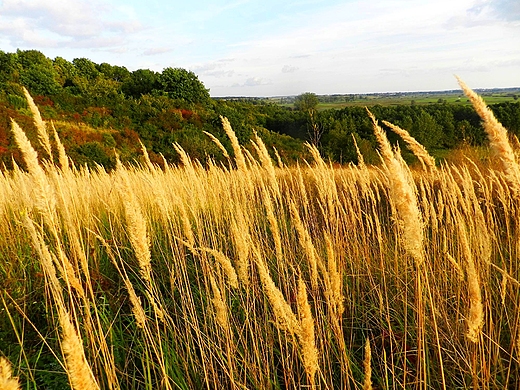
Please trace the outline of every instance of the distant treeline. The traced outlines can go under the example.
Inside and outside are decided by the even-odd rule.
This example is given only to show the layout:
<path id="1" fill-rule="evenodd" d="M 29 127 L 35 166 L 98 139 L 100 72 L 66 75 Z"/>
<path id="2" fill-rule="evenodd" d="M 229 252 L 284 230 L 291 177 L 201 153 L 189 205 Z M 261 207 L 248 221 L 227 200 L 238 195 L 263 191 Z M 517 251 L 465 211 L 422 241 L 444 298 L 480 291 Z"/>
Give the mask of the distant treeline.
<path id="1" fill-rule="evenodd" d="M 139 139 L 145 144 L 154 162 L 162 163 L 161 153 L 167 160 L 175 162 L 178 158 L 171 144 L 177 142 L 193 157 L 204 161 L 208 156 L 218 160 L 224 159 L 221 152 L 203 132 L 212 132 L 231 151 L 230 145 L 222 128 L 219 115 L 228 117 L 240 141 L 247 147 L 255 130 L 269 147 L 274 146 L 287 164 L 307 156 L 303 142 L 314 138 L 309 136 L 318 127 L 320 132 L 319 147 L 325 157 L 332 161 L 344 163 L 356 160 L 353 136 L 368 160 L 377 158 L 370 120 L 362 107 L 351 107 L 316 112 L 311 122 L 308 112 L 261 101 L 211 99 L 209 92 L 194 73 L 180 68 L 167 68 L 160 72 L 143 69 L 130 71 L 126 68 L 105 63 L 97 64 L 86 58 L 73 59 L 72 63 L 58 56 L 54 61 L 35 49 L 13 53 L 0 52 L 0 161 L 7 167 L 12 166 L 12 158 L 21 163 L 11 135 L 9 118 L 13 118 L 30 131 L 32 125 L 21 87 L 25 86 L 33 96 L 45 119 L 56 121 L 58 133 L 72 159 L 78 164 L 97 163 L 109 168 L 115 165 L 114 148 L 124 160 L 137 160 L 140 155 Z M 450 149 L 464 142 L 471 145 L 480 145 L 486 140 L 478 117 L 471 107 L 444 103 L 427 105 L 371 106 L 371 110 L 378 118 L 387 120 L 406 129 L 430 150 Z M 520 102 L 495 104 L 491 107 L 500 121 L 515 135 L 520 134 Z"/>

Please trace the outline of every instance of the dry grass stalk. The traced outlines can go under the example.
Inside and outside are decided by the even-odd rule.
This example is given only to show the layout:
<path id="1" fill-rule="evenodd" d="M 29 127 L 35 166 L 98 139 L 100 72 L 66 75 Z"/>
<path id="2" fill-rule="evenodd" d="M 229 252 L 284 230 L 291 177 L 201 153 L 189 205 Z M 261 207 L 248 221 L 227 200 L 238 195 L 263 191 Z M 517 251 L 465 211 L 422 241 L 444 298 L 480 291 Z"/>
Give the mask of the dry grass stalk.
<path id="1" fill-rule="evenodd" d="M 121 177 L 121 189 L 120 191 L 123 201 L 128 230 L 129 239 L 139 264 L 139 269 L 141 276 L 147 283 L 151 283 L 151 264 L 150 241 L 147 231 L 147 224 L 142 212 L 141 207 L 137 201 L 130 185 L 128 178 L 124 172 Z"/>
<path id="2" fill-rule="evenodd" d="M 484 313 L 482 301 L 482 296 L 478 272 L 477 272 L 475 264 L 465 228 L 465 224 L 462 220 L 458 220 L 458 237 L 461 244 L 463 253 L 466 259 L 466 270 L 468 285 L 468 292 L 470 304 L 469 311 L 469 315 L 467 321 L 468 329 L 466 335 L 471 342 L 476 343 L 479 341 L 484 321 Z"/>
<path id="3" fill-rule="evenodd" d="M 139 144 L 140 144 L 143 155 L 145 162 L 145 163 L 151 173 L 155 171 L 155 168 L 150 159 L 149 155 L 145 146 L 142 142 L 143 141 L 139 140 Z"/>
<path id="4" fill-rule="evenodd" d="M 56 264 L 68 283 L 79 292 L 83 298 L 85 293 L 73 267 L 69 260 L 65 255 L 62 249 L 58 229 L 59 224 L 57 220 L 56 203 L 56 197 L 54 189 L 51 186 L 45 172 L 39 163 L 37 153 L 33 148 L 22 129 L 18 125 L 15 121 L 12 121 L 12 128 L 15 138 L 16 143 L 21 150 L 28 170 L 35 185 L 35 190 L 36 208 L 43 216 L 44 221 L 46 225 L 52 233 L 56 241 L 59 261 Z"/>
<path id="5" fill-rule="evenodd" d="M 409 148 L 419 160 L 425 170 L 433 172 L 435 169 L 435 160 L 428 152 L 425 147 L 421 144 L 405 130 L 387 121 L 382 122 L 391 129 L 403 139 Z"/>
<path id="6" fill-rule="evenodd" d="M 159 155 L 160 155 L 163 162 L 164 171 L 167 172 L 170 170 L 170 166 L 169 166 L 168 162 L 162 153 L 159 153 Z"/>
<path id="7" fill-rule="evenodd" d="M 185 151 L 181 146 L 181 145 L 177 143 L 173 143 L 174 148 L 180 156 L 181 157 L 181 161 L 183 165 L 186 169 L 193 169 L 193 165 L 188 155 Z"/>
<path id="8" fill-rule="evenodd" d="M 462 268 L 456 260 L 447 252 L 445 254 L 448 260 L 452 265 L 456 271 L 457 273 L 458 278 L 461 282 L 464 278 L 464 272 Z"/>
<path id="9" fill-rule="evenodd" d="M 303 358 L 304 367 L 312 388 L 314 387 L 315 381 L 315 376 L 318 369 L 318 351 L 316 347 L 315 338 L 314 320 L 312 314 L 310 305 L 307 298 L 307 292 L 304 281 L 300 278 L 298 282 L 297 302 L 298 306 L 298 312 L 300 320 L 300 327 L 301 331 L 299 337 Z"/>
<path id="10" fill-rule="evenodd" d="M 33 119 L 37 129 L 38 138 L 48 156 L 52 159 L 52 152 L 50 140 L 46 128 L 46 124 L 41 117 L 40 113 L 31 96 L 25 87 L 23 87 L 23 91 L 28 103 L 31 112 L 33 116 Z"/>
<path id="11" fill-rule="evenodd" d="M 11 120 L 12 124 L 12 130 L 17 144 L 21 151 L 28 170 L 35 184 L 36 196 L 36 206 L 39 211 L 53 221 L 54 219 L 56 204 L 54 194 L 54 192 L 49 184 L 43 168 L 39 165 L 37 152 L 34 149 L 24 132 L 14 120 Z"/>
<path id="12" fill-rule="evenodd" d="M 474 108 L 483 121 L 485 130 L 489 140 L 491 148 L 495 151 L 501 162 L 507 178 L 515 193 L 518 194 L 520 190 L 520 172 L 517 160 L 514 151 L 509 142 L 507 131 L 495 117 L 493 113 L 487 106 L 483 99 L 471 89 L 457 76 L 456 77 L 458 82 L 463 91 L 472 103 Z"/>
<path id="13" fill-rule="evenodd" d="M 367 113 L 372 121 L 373 125 L 374 134 L 379 145 L 379 149 L 384 163 L 388 165 L 395 165 L 394 161 L 395 159 L 390 142 L 389 142 L 385 132 L 383 130 L 378 124 L 377 120 L 374 115 L 370 112 L 368 108 L 366 108 Z"/>
<path id="14" fill-rule="evenodd" d="M 61 344 L 65 359 L 68 377 L 74 390 L 89 390 L 100 389 L 87 362 L 85 357 L 83 345 L 71 321 L 68 313 L 63 306 L 58 308 L 60 324 L 62 328 L 62 340 Z"/>
<path id="15" fill-rule="evenodd" d="M 188 247 L 192 248 L 195 247 L 195 237 L 194 233 L 189 217 L 188 212 L 185 207 L 183 203 L 179 203 L 179 207 L 181 214 L 181 219 L 183 231 L 184 235 L 187 240 L 188 244 Z"/>
<path id="16" fill-rule="evenodd" d="M 316 290 L 318 286 L 318 262 L 319 262 L 315 247 L 308 231 L 301 220 L 299 213 L 293 201 L 290 201 L 290 208 L 291 218 L 296 230 L 298 234 L 300 245 L 304 249 L 308 259 L 310 272 L 312 289 Z"/>
<path id="17" fill-rule="evenodd" d="M 124 282 L 128 292 L 133 314 L 136 320 L 137 326 L 142 329 L 144 329 L 146 322 L 146 316 L 143 308 L 141 302 L 140 297 L 137 296 L 134 288 L 127 275 L 125 270 L 121 268 L 116 259 L 111 247 L 106 240 L 102 237 L 96 234 L 96 238 L 100 241 L 106 250 L 109 258 L 112 263 L 116 268 L 121 276 Z"/>
<path id="18" fill-rule="evenodd" d="M 249 266 L 250 244 L 250 237 L 249 230 L 245 222 L 244 217 L 239 207 L 238 206 L 235 213 L 236 217 L 231 220 L 231 232 L 238 256 L 236 262 L 237 274 L 239 279 L 245 286 L 249 286 Z"/>
<path id="19" fill-rule="evenodd" d="M 62 144 L 55 127 L 53 123 L 54 122 L 51 122 L 51 126 L 53 131 L 54 140 L 55 140 L 58 152 L 58 158 L 62 172 L 66 173 L 70 173 L 69 159 L 66 153 L 66 151 L 63 144 Z"/>
<path id="20" fill-rule="evenodd" d="M 227 276 L 228 282 L 233 288 L 238 288 L 238 278 L 235 269 L 232 264 L 230 259 L 222 253 L 216 250 L 209 248 L 201 247 L 200 250 L 208 253 L 212 255 L 217 261 L 221 266 Z"/>
<path id="21" fill-rule="evenodd" d="M 54 263 L 66 282 L 67 286 L 71 287 L 78 293 L 81 298 L 86 298 L 85 290 L 84 289 L 71 262 L 65 254 L 62 248 L 58 246 L 57 251 L 59 256 L 52 255 Z"/>
<path id="22" fill-rule="evenodd" d="M 365 163 L 364 158 L 359 148 L 355 137 L 353 133 L 352 136 L 353 142 L 355 147 L 358 160 L 358 166 L 360 169 L 364 169 L 366 168 L 366 164 Z"/>
<path id="23" fill-rule="evenodd" d="M 12 376 L 11 363 L 6 359 L 0 356 L 0 389 L 5 390 L 20 390 L 21 388 L 18 382 L 18 378 Z"/>
<path id="24" fill-rule="evenodd" d="M 152 286 L 146 286 L 148 287 L 145 292 L 145 294 L 152 306 L 154 313 L 159 321 L 164 322 L 166 317 L 165 312 L 162 307 L 161 305 L 155 297 L 152 292 L 153 288 L 150 287 Z"/>
<path id="25" fill-rule="evenodd" d="M 342 278 L 337 266 L 336 256 L 332 241 L 329 236 L 325 234 L 326 247 L 327 251 L 328 263 L 328 273 L 330 280 L 330 292 L 331 300 L 333 304 L 333 311 L 336 315 L 338 321 L 340 321 L 344 311 L 344 297 L 342 292 L 343 290 L 343 283 Z"/>
<path id="26" fill-rule="evenodd" d="M 216 319 L 217 323 L 225 330 L 229 330 L 230 328 L 228 319 L 227 306 L 224 300 L 223 300 L 221 292 L 213 276 L 209 274 L 210 282 L 213 294 L 213 298 L 211 300 L 215 309 Z"/>
<path id="27" fill-rule="evenodd" d="M 326 164 L 315 145 L 311 145 L 307 143 L 305 144 L 311 153 L 316 165 L 311 171 L 316 181 L 321 202 L 320 207 L 325 218 L 325 222 L 329 228 L 337 223 L 337 211 L 336 207 L 338 203 L 338 195 L 336 182 L 334 177 L 335 173 L 331 165 Z"/>
<path id="28" fill-rule="evenodd" d="M 303 175 L 302 170 L 298 163 L 297 168 L 297 180 L 300 200 L 306 210 L 309 203 L 309 198 L 308 196 L 304 178 Z"/>
<path id="29" fill-rule="evenodd" d="M 5 390 L 20 390 L 21 388 L 18 381 L 18 377 L 12 377 L 12 371 L 10 363 L 6 358 L 0 357 L 0 389 Z"/>
<path id="30" fill-rule="evenodd" d="M 248 169 L 246 163 L 245 158 L 240 145 L 235 133 L 232 128 L 228 119 L 222 116 L 220 116 L 223 126 L 223 128 L 231 142 L 233 150 L 235 155 L 235 159 L 238 169 L 244 171 Z"/>
<path id="31" fill-rule="evenodd" d="M 293 334 L 299 335 L 301 333 L 300 324 L 293 312 L 290 306 L 285 299 L 281 291 L 276 286 L 269 273 L 269 271 L 257 248 L 253 248 L 253 252 L 256 258 L 256 262 L 261 282 L 262 282 L 263 288 L 270 302 L 277 321 L 277 325 L 280 329 L 288 331 Z"/>
<path id="32" fill-rule="evenodd" d="M 364 375 L 363 390 L 372 390 L 372 384 L 371 375 L 372 371 L 371 366 L 371 348 L 369 338 L 367 337 L 365 345 L 365 357 L 363 363 L 364 371 Z"/>
<path id="33" fill-rule="evenodd" d="M 163 321 L 165 316 L 162 308 L 156 297 L 152 283 L 152 268 L 151 264 L 150 239 L 147 230 L 147 223 L 142 211 L 142 209 L 133 192 L 126 172 L 121 172 L 121 178 L 122 188 L 121 193 L 123 200 L 128 230 L 129 239 L 137 259 L 139 266 L 139 272 L 146 285 L 146 294 L 154 310 L 155 314 L 159 320 Z"/>
<path id="34" fill-rule="evenodd" d="M 222 152 L 224 156 L 228 159 L 230 158 L 230 157 L 226 149 L 223 145 L 218 138 L 217 138 L 212 134 L 208 132 L 204 131 L 203 131 L 217 146 Z"/>
<path id="35" fill-rule="evenodd" d="M 263 203 L 265 207 L 269 224 L 271 229 L 274 242 L 277 260 L 280 262 L 282 262 L 284 258 L 282 247 L 282 243 L 280 233 L 278 222 L 275 214 L 273 202 L 269 193 L 267 190 L 262 190 Z"/>
<path id="36" fill-rule="evenodd" d="M 508 283 L 508 279 L 504 273 L 502 276 L 501 286 L 500 289 L 501 301 L 502 305 L 505 305 L 506 301 L 507 289 Z"/>
<path id="37" fill-rule="evenodd" d="M 262 165 L 266 170 L 268 174 L 270 184 L 273 191 L 276 196 L 280 197 L 280 191 L 276 174 L 275 168 L 273 164 L 272 160 L 264 143 L 255 131 L 254 136 L 256 142 L 251 142 L 256 150 Z"/>
<path id="38" fill-rule="evenodd" d="M 54 267 L 51 254 L 41 235 L 37 232 L 33 221 L 26 214 L 25 221 L 25 225 L 32 239 L 33 246 L 37 251 L 39 255 L 43 270 L 49 282 L 49 286 L 57 308 L 59 322 L 62 329 L 61 343 L 67 369 L 67 374 L 74 390 L 83 390 L 100 389 L 86 360 L 83 345 L 70 318 L 69 314 L 66 309 L 63 297 L 63 292 Z"/>
<path id="39" fill-rule="evenodd" d="M 273 149 L 277 160 L 278 167 L 280 168 L 284 168 L 284 165 L 279 153 L 277 149 L 273 145 Z"/>
<path id="40" fill-rule="evenodd" d="M 305 145 L 310 152 L 316 165 L 321 168 L 324 169 L 326 168 L 326 165 L 322 158 L 318 149 L 315 145 L 307 143 L 305 143 Z"/>
<path id="41" fill-rule="evenodd" d="M 141 302 L 140 297 L 137 296 L 134 288 L 132 284 L 128 278 L 125 278 L 124 281 L 126 287 L 129 294 L 129 297 L 132 308 L 132 311 L 136 320 L 136 323 L 139 328 L 144 329 L 146 322 L 146 316 L 143 308 Z"/>
<path id="42" fill-rule="evenodd" d="M 367 111 L 373 123 L 374 133 L 379 144 L 382 157 L 388 171 L 388 177 L 390 184 L 390 192 L 392 200 L 395 203 L 403 234 L 403 244 L 406 250 L 414 259 L 419 267 L 425 260 L 424 254 L 423 239 L 423 221 L 414 190 L 411 184 L 412 179 L 410 177 L 401 158 L 399 153 L 394 153 L 384 131 L 378 124 L 376 119 L 371 112 L 367 108 Z"/>

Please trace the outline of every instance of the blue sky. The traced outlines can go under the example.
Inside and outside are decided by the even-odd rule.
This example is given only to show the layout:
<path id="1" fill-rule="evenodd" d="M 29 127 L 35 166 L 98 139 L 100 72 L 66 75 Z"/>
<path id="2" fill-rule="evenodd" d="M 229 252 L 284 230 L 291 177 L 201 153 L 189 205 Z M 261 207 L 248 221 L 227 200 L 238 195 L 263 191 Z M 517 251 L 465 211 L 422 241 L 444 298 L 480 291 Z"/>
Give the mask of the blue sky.
<path id="1" fill-rule="evenodd" d="M 194 71 L 214 96 L 264 96 L 293 95 L 308 91 L 320 94 L 454 89 L 458 87 L 453 74 L 457 74 L 473 88 L 520 87 L 520 0 L 285 0 L 185 1 L 145 0 L 0 0 L 0 50 L 13 53 L 17 48 L 39 50 L 52 59 L 59 55 L 69 60 L 80 57 L 86 57 L 98 63 L 106 62 L 133 70 L 144 68 L 160 71 L 167 67 L 181 67 Z"/>

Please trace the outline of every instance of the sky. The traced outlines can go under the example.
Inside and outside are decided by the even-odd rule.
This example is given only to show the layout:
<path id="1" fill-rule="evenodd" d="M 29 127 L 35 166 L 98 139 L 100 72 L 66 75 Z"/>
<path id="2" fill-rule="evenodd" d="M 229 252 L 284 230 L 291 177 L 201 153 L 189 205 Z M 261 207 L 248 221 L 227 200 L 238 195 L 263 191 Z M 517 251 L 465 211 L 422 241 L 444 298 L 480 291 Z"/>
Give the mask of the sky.
<path id="1" fill-rule="evenodd" d="M 0 0 L 0 50 L 7 52 L 32 49 L 38 50 L 52 59 L 59 56 L 71 61 L 75 58 L 88 58 L 95 62 L 123 66 L 130 70 L 151 69 L 159 72 L 168 67 L 179 67 L 193 71 L 210 91 L 211 96 L 281 96 L 312 92 L 319 94 L 338 94 L 413 91 L 446 90 L 458 88 L 454 74 L 460 76 L 471 88 L 520 87 L 520 0 L 238 0 L 230 1 L 192 0 L 188 1 L 172 0 Z"/>

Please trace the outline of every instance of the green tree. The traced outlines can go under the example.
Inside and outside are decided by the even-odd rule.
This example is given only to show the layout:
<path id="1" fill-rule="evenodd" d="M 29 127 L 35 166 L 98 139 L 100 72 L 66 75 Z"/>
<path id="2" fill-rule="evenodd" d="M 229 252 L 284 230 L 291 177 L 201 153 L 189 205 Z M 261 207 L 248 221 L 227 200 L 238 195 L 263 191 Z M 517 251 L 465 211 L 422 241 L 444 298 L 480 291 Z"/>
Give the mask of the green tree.
<path id="1" fill-rule="evenodd" d="M 114 66 L 107 63 L 102 63 L 97 67 L 99 71 L 103 74 L 105 78 L 118 82 L 122 83 L 126 81 L 126 80 L 130 78 L 131 73 L 126 67 L 122 66 Z"/>
<path id="2" fill-rule="evenodd" d="M 210 98 L 208 90 L 193 72 L 180 68 L 172 68 L 170 67 L 163 70 L 158 79 L 159 84 L 163 91 L 167 93 L 170 98 L 183 100 L 192 103 L 208 103 Z"/>
<path id="3" fill-rule="evenodd" d="M 77 58 L 72 61 L 74 65 L 77 70 L 77 75 L 84 77 L 88 80 L 92 80 L 98 77 L 100 72 L 99 72 L 98 67 L 94 62 L 86 58 Z"/>
<path id="4" fill-rule="evenodd" d="M 294 105 L 297 110 L 304 112 L 308 115 L 308 133 L 310 141 L 313 145 L 318 146 L 322 136 L 324 132 L 324 126 L 318 121 L 316 108 L 319 102 L 318 98 L 316 94 L 309 92 L 301 94 L 296 97 Z"/>
<path id="5" fill-rule="evenodd" d="M 144 95 L 149 94 L 153 91 L 159 88 L 158 81 L 158 73 L 151 70 L 145 69 L 138 69 L 130 74 L 130 75 L 124 82 L 122 86 L 122 90 L 126 95 L 131 97 L 138 98 Z"/>
<path id="6" fill-rule="evenodd" d="M 443 134 L 442 127 L 437 123 L 432 115 L 425 111 L 421 110 L 419 114 L 415 119 L 411 134 L 423 145 L 427 148 L 435 147 L 433 148 L 439 147 Z"/>
<path id="7" fill-rule="evenodd" d="M 53 62 L 54 68 L 57 74 L 57 80 L 62 87 L 69 87 L 73 86 L 73 79 L 78 73 L 77 69 L 74 64 L 61 57 L 56 57 Z"/>
<path id="8" fill-rule="evenodd" d="M 19 66 L 18 66 L 16 54 L 12 53 L 6 53 L 0 50 L 0 84 L 9 81 L 14 81 L 17 75 Z"/>
<path id="9" fill-rule="evenodd" d="M 17 50 L 17 58 L 18 62 L 21 66 L 20 75 L 20 83 L 27 87 L 33 94 L 44 95 L 52 95 L 56 94 L 61 86 L 58 81 L 58 75 L 54 68 L 51 60 L 46 57 L 43 53 L 35 50 L 26 50 L 28 51 Z"/>

